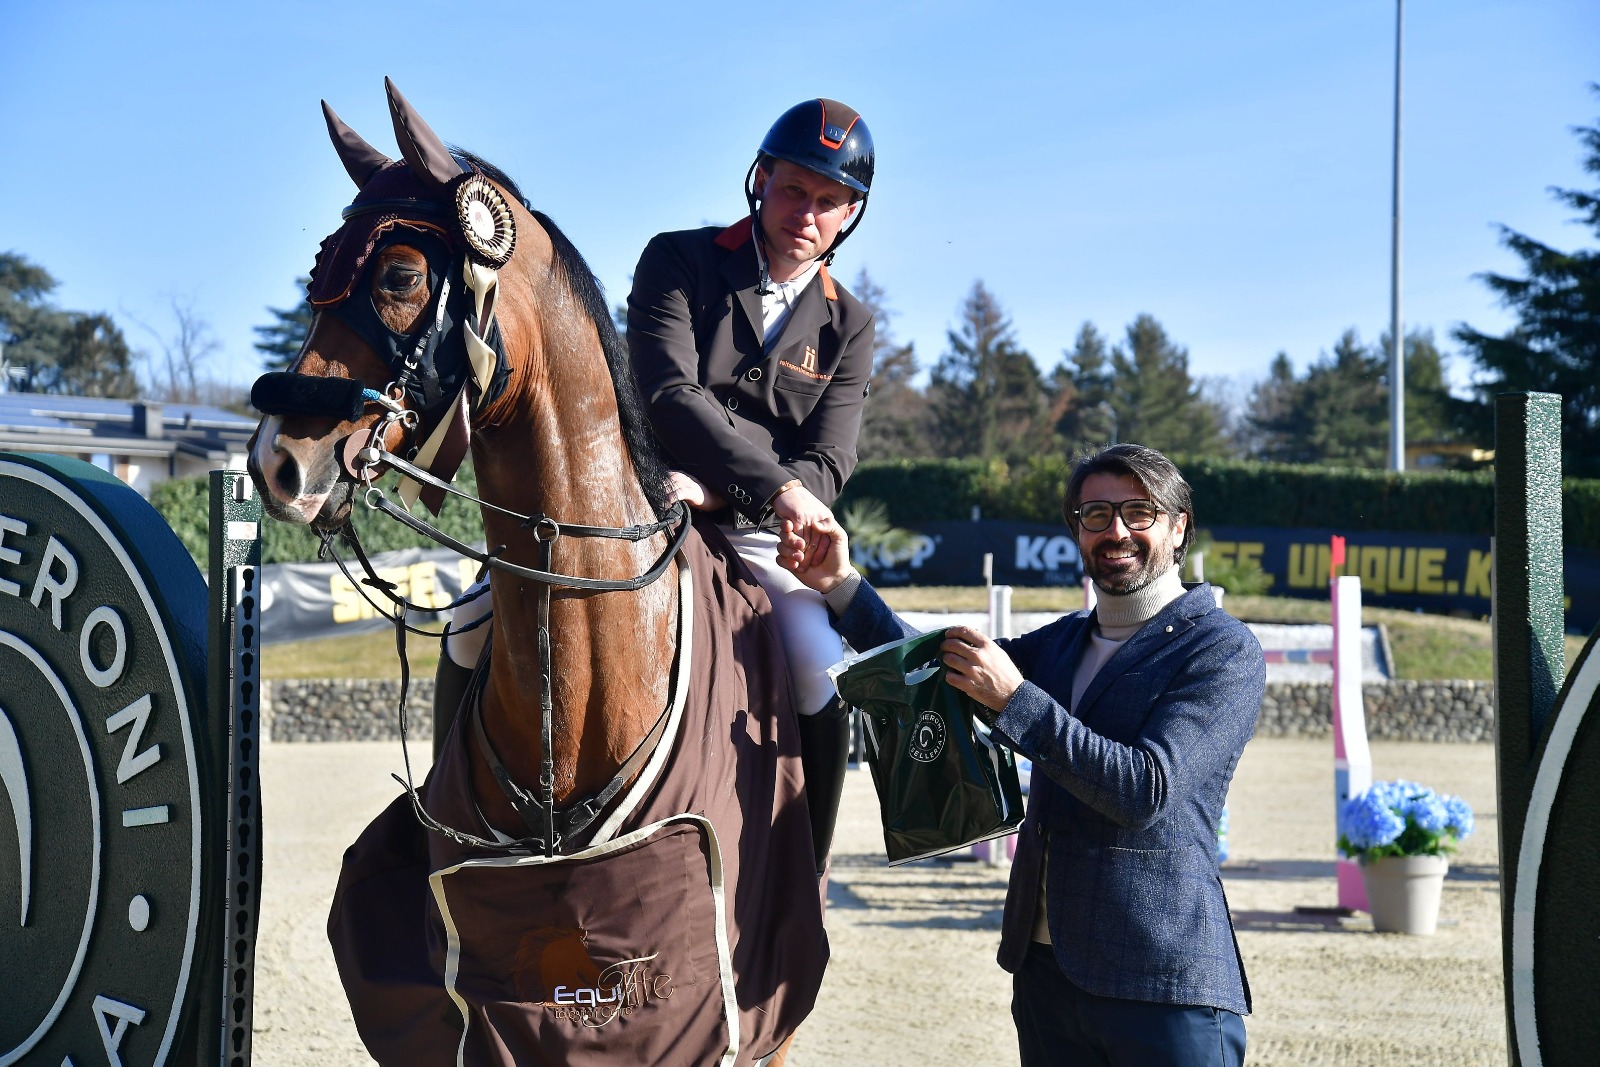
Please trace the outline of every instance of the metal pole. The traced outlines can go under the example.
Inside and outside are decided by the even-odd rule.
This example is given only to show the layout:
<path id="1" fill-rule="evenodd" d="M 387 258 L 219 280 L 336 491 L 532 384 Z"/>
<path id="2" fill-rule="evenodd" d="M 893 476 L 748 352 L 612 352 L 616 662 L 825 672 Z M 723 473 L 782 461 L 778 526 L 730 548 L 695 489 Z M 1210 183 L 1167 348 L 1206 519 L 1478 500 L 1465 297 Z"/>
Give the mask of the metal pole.
<path id="1" fill-rule="evenodd" d="M 1390 359 L 1389 364 L 1391 437 L 1391 469 L 1397 472 L 1405 470 L 1404 383 L 1404 344 L 1401 313 L 1401 207 L 1403 0 L 1397 0 L 1395 67 L 1392 222 Z"/>

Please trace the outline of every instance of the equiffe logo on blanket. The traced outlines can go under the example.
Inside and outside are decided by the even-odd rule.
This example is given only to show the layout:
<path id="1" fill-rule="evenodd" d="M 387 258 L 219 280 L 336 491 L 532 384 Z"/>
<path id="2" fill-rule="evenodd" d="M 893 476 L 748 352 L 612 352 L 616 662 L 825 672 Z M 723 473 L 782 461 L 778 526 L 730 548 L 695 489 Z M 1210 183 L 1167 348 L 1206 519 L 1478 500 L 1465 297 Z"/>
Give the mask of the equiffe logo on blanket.
<path id="1" fill-rule="evenodd" d="M 931 763 L 941 755 L 946 739 L 946 727 L 943 719 L 935 712 L 925 711 L 920 714 L 915 729 L 911 731 L 908 743 L 908 754 L 918 762 Z"/>
<path id="2" fill-rule="evenodd" d="M 671 975 L 656 973 L 651 965 L 660 953 L 626 959 L 601 967 L 589 955 L 587 930 L 549 927 L 525 935 L 517 955 L 517 989 L 527 1000 L 541 1002 L 557 1017 L 592 1027 L 604 1026 L 619 1015 L 630 1015 L 656 1001 L 672 996 Z"/>

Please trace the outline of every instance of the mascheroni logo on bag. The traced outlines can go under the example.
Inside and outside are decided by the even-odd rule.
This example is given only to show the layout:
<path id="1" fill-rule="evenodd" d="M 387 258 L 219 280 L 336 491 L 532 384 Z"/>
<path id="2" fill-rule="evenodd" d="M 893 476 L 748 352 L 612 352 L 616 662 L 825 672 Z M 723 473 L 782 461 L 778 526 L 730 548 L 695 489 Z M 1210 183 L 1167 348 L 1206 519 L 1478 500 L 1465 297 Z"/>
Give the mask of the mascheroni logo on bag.
<path id="1" fill-rule="evenodd" d="M 943 719 L 934 712 L 925 711 L 920 714 L 914 729 L 910 732 L 908 744 L 908 753 L 914 760 L 924 763 L 931 763 L 941 755 L 946 739 L 946 727 Z"/>

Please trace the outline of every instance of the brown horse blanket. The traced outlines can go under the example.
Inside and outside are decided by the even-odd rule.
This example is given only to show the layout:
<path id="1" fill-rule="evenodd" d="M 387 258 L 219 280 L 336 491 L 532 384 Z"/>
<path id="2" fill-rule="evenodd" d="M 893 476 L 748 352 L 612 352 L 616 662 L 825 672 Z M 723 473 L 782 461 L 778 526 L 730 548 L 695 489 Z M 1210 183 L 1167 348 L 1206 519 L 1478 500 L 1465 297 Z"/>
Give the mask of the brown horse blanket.
<path id="1" fill-rule="evenodd" d="M 713 525 L 690 535 L 680 558 L 681 657 L 666 735 L 634 785 L 613 803 L 589 847 L 563 858 L 471 850 L 421 828 L 403 794 L 378 816 L 347 851 L 329 920 L 329 936 L 359 1032 L 370 1054 L 382 1064 L 757 1064 L 779 1046 L 812 1009 L 828 956 L 811 848 L 787 669 L 766 596 Z M 468 788 L 466 714 L 460 715 L 422 791 L 429 814 L 448 825 L 490 837 Z"/>

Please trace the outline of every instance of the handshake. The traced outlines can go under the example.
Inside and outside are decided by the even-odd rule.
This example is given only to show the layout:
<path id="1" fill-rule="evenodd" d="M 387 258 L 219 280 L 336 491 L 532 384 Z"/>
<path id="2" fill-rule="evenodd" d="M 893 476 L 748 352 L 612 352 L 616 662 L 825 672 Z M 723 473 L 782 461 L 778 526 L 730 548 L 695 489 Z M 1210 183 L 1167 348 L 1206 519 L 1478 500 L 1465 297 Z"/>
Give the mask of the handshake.
<path id="1" fill-rule="evenodd" d="M 778 563 L 790 571 L 804 584 L 819 593 L 826 594 L 842 583 L 853 572 L 846 533 L 830 513 L 804 524 L 784 519 L 778 549 Z"/>

